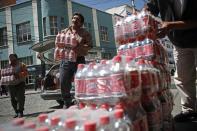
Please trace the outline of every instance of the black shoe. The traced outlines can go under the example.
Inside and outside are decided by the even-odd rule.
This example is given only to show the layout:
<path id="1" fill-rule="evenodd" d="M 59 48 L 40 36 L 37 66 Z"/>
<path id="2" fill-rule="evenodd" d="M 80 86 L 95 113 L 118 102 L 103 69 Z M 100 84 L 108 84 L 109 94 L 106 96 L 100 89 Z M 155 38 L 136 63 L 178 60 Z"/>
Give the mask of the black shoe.
<path id="1" fill-rule="evenodd" d="M 17 118 L 18 117 L 18 113 L 16 113 L 13 117 L 13 118 Z"/>
<path id="2" fill-rule="evenodd" d="M 22 118 L 24 116 L 22 111 L 21 113 L 20 111 L 19 116 L 19 118 Z"/>
<path id="3" fill-rule="evenodd" d="M 193 112 L 182 112 L 178 114 L 174 117 L 175 122 L 183 122 L 192 121 L 196 119 L 197 119 L 197 113 Z"/>

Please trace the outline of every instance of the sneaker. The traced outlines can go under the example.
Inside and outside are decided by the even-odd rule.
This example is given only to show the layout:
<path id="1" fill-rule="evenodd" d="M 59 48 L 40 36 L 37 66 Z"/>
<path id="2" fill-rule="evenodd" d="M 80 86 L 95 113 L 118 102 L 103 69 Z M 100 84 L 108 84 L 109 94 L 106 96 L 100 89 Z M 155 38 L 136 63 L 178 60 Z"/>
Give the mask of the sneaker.
<path id="1" fill-rule="evenodd" d="M 197 119 L 197 113 L 193 112 L 182 112 L 178 114 L 174 117 L 175 122 L 184 122 L 191 121 Z"/>

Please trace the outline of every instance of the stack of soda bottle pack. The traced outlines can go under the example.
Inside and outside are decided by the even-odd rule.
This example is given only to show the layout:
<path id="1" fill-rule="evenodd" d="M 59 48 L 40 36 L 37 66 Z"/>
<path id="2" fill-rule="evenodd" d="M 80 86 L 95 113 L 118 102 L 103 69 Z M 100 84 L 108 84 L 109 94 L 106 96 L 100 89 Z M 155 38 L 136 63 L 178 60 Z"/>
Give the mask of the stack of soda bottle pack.
<path id="1" fill-rule="evenodd" d="M 1 74 L 0 85 L 3 84 L 1 85 L 6 85 L 11 83 L 15 81 L 16 80 L 14 74 L 14 68 L 10 67 L 11 68 L 1 69 Z"/>
<path id="2" fill-rule="evenodd" d="M 62 59 L 65 59 L 71 61 L 77 61 L 73 58 L 76 58 L 76 56 L 73 50 L 71 50 L 73 46 L 74 47 L 77 46 L 77 41 L 75 35 L 69 33 L 61 32 L 62 33 L 58 33 L 56 37 L 55 45 L 54 58 L 57 62 L 58 61 Z"/>
<path id="3" fill-rule="evenodd" d="M 23 131 L 23 130 L 50 131 L 169 131 L 173 130 L 173 125 L 171 113 L 173 106 L 173 100 L 172 95 L 169 89 L 171 85 L 171 77 L 166 65 L 167 65 L 168 59 L 165 50 L 159 42 L 161 41 L 156 38 L 155 34 L 158 27 L 158 21 L 145 11 L 143 11 L 135 15 L 129 16 L 122 20 L 117 22 L 115 29 L 115 33 L 116 39 L 120 46 L 118 49 L 118 55 L 111 60 L 101 60 L 99 64 L 94 62 L 87 64 L 79 64 L 78 69 L 75 75 L 75 97 L 79 104 L 66 109 L 61 109 L 49 114 L 40 114 L 36 122 L 24 122 L 24 119 L 20 118 L 13 121 L 9 127 L 13 129 Z"/>

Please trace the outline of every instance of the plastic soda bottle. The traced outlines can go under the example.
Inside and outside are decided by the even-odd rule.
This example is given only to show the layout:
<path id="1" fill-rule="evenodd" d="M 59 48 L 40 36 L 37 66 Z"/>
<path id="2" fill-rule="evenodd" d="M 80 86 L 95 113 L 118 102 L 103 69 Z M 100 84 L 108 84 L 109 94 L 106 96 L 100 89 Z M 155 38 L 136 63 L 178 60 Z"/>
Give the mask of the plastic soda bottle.
<path id="1" fill-rule="evenodd" d="M 122 118 L 124 118 L 124 114 L 123 110 L 119 109 L 120 110 L 115 110 L 114 114 L 115 120 L 114 127 L 114 131 L 130 131 L 130 128 L 126 121 Z"/>

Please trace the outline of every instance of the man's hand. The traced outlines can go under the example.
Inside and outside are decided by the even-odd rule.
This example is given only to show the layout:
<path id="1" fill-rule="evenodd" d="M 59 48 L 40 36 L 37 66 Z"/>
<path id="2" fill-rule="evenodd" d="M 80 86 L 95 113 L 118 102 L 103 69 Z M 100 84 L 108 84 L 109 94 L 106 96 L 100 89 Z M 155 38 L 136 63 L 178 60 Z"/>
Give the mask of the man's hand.
<path id="1" fill-rule="evenodd" d="M 162 21 L 161 26 L 158 30 L 156 36 L 157 34 L 157 37 L 161 38 L 165 37 L 168 33 L 170 29 L 171 25 L 171 23 L 169 22 L 163 22 Z"/>

